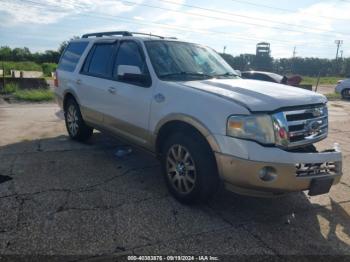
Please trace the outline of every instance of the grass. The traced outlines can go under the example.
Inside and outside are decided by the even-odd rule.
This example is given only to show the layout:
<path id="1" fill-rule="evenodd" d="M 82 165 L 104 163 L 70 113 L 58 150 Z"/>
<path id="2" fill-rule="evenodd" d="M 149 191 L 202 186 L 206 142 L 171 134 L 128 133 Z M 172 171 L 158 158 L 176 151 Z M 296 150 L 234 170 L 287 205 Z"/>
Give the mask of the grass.
<path id="1" fill-rule="evenodd" d="M 11 61 L 4 61 L 0 63 L 0 68 L 1 70 L 3 65 L 5 69 L 5 75 L 10 75 L 10 70 L 31 71 L 38 71 L 43 72 L 44 76 L 51 76 L 51 72 L 55 71 L 57 67 L 57 63 L 44 63 L 40 64 L 30 61 L 17 62 Z"/>
<path id="2" fill-rule="evenodd" d="M 7 61 L 3 61 L 0 65 L 4 65 L 5 69 L 5 73 L 8 74 L 10 73 L 10 70 L 15 70 L 32 71 L 42 71 L 42 69 L 41 65 L 34 62 L 28 61 L 21 62 Z"/>
<path id="3" fill-rule="evenodd" d="M 5 86 L 4 90 L 1 90 L 2 93 L 7 94 L 11 94 L 16 92 L 18 88 L 18 85 L 15 83 L 6 83 Z"/>
<path id="4" fill-rule="evenodd" d="M 326 96 L 328 100 L 337 100 L 341 99 L 341 95 L 337 93 L 328 93 L 330 94 L 325 94 L 325 96 Z"/>
<path id="5" fill-rule="evenodd" d="M 51 90 L 45 89 L 32 89 L 30 90 L 18 90 L 14 93 L 14 97 L 19 100 L 25 101 L 36 102 L 49 101 L 53 100 L 54 96 L 53 92 Z"/>
<path id="6" fill-rule="evenodd" d="M 338 80 L 340 80 L 344 78 L 345 77 L 333 76 L 331 77 L 320 77 L 320 80 L 319 85 L 336 85 Z M 302 80 L 301 84 L 309 84 L 316 85 L 317 81 L 317 77 L 313 77 L 303 76 L 303 80 Z"/>

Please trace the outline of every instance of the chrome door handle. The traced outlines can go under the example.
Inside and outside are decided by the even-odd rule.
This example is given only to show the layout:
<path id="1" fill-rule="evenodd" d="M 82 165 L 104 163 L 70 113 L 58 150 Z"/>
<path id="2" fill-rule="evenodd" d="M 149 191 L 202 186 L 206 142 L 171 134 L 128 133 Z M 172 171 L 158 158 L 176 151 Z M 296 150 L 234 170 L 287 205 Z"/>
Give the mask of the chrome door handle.
<path id="1" fill-rule="evenodd" d="M 82 81 L 80 80 L 82 79 L 77 79 L 76 82 L 76 84 L 80 85 Z"/>
<path id="2" fill-rule="evenodd" d="M 109 93 L 114 94 L 116 93 L 116 88 L 112 87 L 109 87 L 108 90 Z"/>

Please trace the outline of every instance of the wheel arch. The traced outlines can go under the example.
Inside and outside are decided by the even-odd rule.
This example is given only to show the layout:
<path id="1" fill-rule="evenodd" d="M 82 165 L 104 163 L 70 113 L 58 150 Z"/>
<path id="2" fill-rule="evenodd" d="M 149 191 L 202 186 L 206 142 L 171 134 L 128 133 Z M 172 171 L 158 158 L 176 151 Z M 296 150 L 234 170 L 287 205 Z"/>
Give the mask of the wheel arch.
<path id="1" fill-rule="evenodd" d="M 155 129 L 154 136 L 154 146 L 156 154 L 159 155 L 161 150 L 161 145 L 169 135 L 179 130 L 183 130 L 184 132 L 193 131 L 198 133 L 208 144 L 212 151 L 220 152 L 219 146 L 213 135 L 211 133 L 209 129 L 202 122 L 195 118 L 184 114 L 172 114 L 159 121 Z"/>
<path id="2" fill-rule="evenodd" d="M 80 106 L 79 99 L 77 97 L 76 93 L 72 90 L 68 89 L 70 90 L 65 91 L 64 95 L 63 96 L 63 110 L 65 110 L 66 106 L 66 104 L 69 98 L 73 98 Z"/>

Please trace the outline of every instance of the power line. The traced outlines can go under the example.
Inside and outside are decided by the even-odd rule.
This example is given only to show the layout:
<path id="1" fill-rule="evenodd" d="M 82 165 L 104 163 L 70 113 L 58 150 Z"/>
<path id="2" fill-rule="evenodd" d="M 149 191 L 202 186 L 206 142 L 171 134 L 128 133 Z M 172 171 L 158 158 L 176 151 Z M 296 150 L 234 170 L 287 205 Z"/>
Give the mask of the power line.
<path id="1" fill-rule="evenodd" d="M 193 5 L 185 4 L 181 4 L 174 2 L 166 0 L 156 0 L 158 1 L 167 3 L 179 6 L 183 6 L 191 8 L 196 9 L 213 12 L 214 13 L 232 15 L 230 16 L 235 16 L 249 19 L 262 21 L 281 24 L 289 26 L 300 27 L 308 29 L 317 30 L 321 32 L 333 32 L 339 34 L 348 34 L 350 33 L 336 32 L 338 31 L 328 30 L 324 30 L 319 28 L 302 25 L 299 25 L 272 20 L 263 18 L 259 18 L 245 15 L 239 14 L 232 12 L 228 12 L 223 10 L 207 8 L 202 7 Z"/>
<path id="2" fill-rule="evenodd" d="M 22 2 L 26 2 L 38 5 L 38 7 L 47 6 L 56 8 L 56 5 L 55 7 L 51 5 L 41 3 L 29 0 L 19 0 Z M 159 7 L 151 6 L 143 4 L 143 6 L 146 6 L 151 8 L 164 9 L 175 12 L 182 13 L 184 12 L 176 11 L 171 9 Z M 227 35 L 228 34 L 227 32 L 223 32 L 210 30 L 206 30 L 206 32 L 211 33 L 223 34 Z M 119 0 L 119 2 L 121 2 L 129 4 L 133 4 L 137 5 L 139 4 L 134 2 L 123 0 Z M 282 42 L 290 43 L 290 41 L 286 41 L 279 39 L 271 39 L 271 41 Z M 251 38 L 244 37 L 244 39 L 250 40 L 254 40 L 261 41 L 261 39 L 253 38 L 249 37 Z M 203 16 L 201 15 L 191 13 L 187 13 L 187 14 L 199 16 Z M 124 19 L 128 19 L 127 18 L 115 16 L 108 16 L 111 17 L 116 17 Z M 234 35 L 234 37 L 243 39 L 242 35 L 238 37 Z M 318 40 L 317 45 L 321 45 L 319 44 L 323 41 L 319 41 Z M 210 16 L 210 18 L 217 19 L 217 17 L 214 17 Z M 158 23 L 159 25 L 163 25 L 165 23 Z M 200 29 L 196 28 L 196 30 L 202 30 L 203 32 L 203 29 Z M 329 43 L 323 42 L 324 43 L 328 45 L 331 43 Z M 301 31 L 297 31 L 302 33 L 304 33 Z M 271 27 L 265 26 L 266 27 L 270 28 Z M 109 15 L 105 15 L 103 16 L 107 16 Z M 153 22 L 151 23 L 155 23 L 157 22 Z M 60 1 L 63 2 L 65 1 Z M 280 29 L 283 30 L 285 29 Z"/>
<path id="3" fill-rule="evenodd" d="M 176 13 L 185 14 L 198 17 L 203 17 L 212 19 L 219 20 L 234 22 L 240 24 L 253 25 L 253 26 L 269 28 L 270 29 L 274 29 L 282 31 L 286 31 L 302 33 L 314 34 L 319 35 L 330 36 L 334 37 L 334 34 L 319 33 L 313 32 L 302 31 L 293 29 L 283 28 L 274 26 L 270 26 L 259 24 L 248 22 L 239 21 L 227 18 L 224 18 L 220 17 L 201 14 L 198 14 L 189 12 L 185 12 L 164 7 L 156 6 L 142 3 L 138 3 L 130 1 L 124 0 L 118 0 L 116 1 L 128 4 L 132 4 L 146 7 L 156 9 L 163 10 Z"/>
<path id="4" fill-rule="evenodd" d="M 242 40 L 246 41 L 249 40 L 256 40 L 258 41 L 262 39 L 260 39 L 243 37 L 238 37 L 233 35 L 226 32 L 212 31 L 205 31 L 202 29 L 197 29 L 201 31 L 198 31 L 188 30 L 181 27 L 177 27 L 172 25 L 168 25 L 163 23 L 151 22 L 140 22 L 139 20 L 135 21 L 134 17 L 133 19 L 123 17 L 109 16 L 109 18 L 105 16 L 101 17 L 95 15 L 85 14 L 79 14 L 81 15 L 95 18 L 100 19 L 107 20 L 118 21 L 129 20 L 127 23 L 135 24 L 148 25 L 154 25 L 154 24 L 161 27 L 164 27 L 171 31 L 180 31 L 185 32 L 207 34 L 208 36 L 215 37 L 212 33 L 219 34 L 223 34 L 227 37 L 232 37 L 234 41 L 231 40 L 230 42 L 234 42 Z M 21 2 L 25 2 L 25 1 L 29 2 L 33 4 L 38 4 L 42 9 L 44 4 L 28 0 L 21 0 Z M 282 46 L 286 47 L 291 45 L 273 44 L 276 46 Z M 50 5 L 49 5 L 45 5 L 47 6 L 54 7 Z M 289 44 L 288 40 L 283 42 L 288 42 Z M 129 21 L 132 20 L 132 22 Z"/>
<path id="5" fill-rule="evenodd" d="M 260 3 L 258 4 L 253 2 L 242 0 L 230 0 L 236 2 L 237 2 L 254 6 L 259 7 L 270 9 L 277 10 L 284 12 L 297 12 L 298 10 L 289 9 L 285 8 L 277 7 L 261 4 Z M 318 17 L 334 20 L 349 20 L 349 18 L 342 18 L 332 17 L 321 15 L 308 14 L 309 16 Z M 344 0 L 343 0 L 343 2 L 349 2 Z"/>
<path id="6" fill-rule="evenodd" d="M 158 22 L 142 22 L 133 18 L 132 19 L 124 17 L 118 16 L 112 16 L 108 15 L 100 16 L 89 14 L 81 14 L 79 15 L 92 17 L 94 18 L 106 20 L 106 19 L 111 20 L 117 21 L 124 20 L 132 20 L 134 24 L 149 25 L 155 25 L 167 28 L 172 28 L 177 30 L 178 31 L 182 31 L 189 32 L 193 33 L 195 31 L 191 30 L 185 29 L 181 27 L 166 24 Z M 222 31 L 204 30 L 200 28 L 193 28 L 199 33 L 205 33 L 209 35 L 214 33 L 215 34 L 224 34 L 222 35 L 230 36 L 230 35 L 236 39 L 261 41 L 262 40 L 257 38 L 247 37 L 237 36 L 231 33 L 223 32 Z M 32 4 L 38 5 L 39 8 L 43 8 L 43 6 L 53 7 L 53 6 L 29 0 L 19 0 L 22 2 L 28 2 Z M 279 39 L 277 40 L 270 39 L 273 41 L 284 43 L 289 43 L 289 41 L 284 41 Z"/>

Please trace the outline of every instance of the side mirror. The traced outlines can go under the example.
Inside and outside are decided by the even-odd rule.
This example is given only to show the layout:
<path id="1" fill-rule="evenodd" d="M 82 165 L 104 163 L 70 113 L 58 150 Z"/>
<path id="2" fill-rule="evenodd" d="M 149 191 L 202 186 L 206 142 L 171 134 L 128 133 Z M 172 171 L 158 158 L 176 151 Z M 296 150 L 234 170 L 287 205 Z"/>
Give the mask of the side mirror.
<path id="1" fill-rule="evenodd" d="M 119 65 L 117 69 L 118 80 L 129 83 L 137 85 L 145 86 L 149 86 L 151 81 L 150 82 L 150 77 L 142 73 L 139 67 L 138 66 L 126 65 Z"/>
<path id="2" fill-rule="evenodd" d="M 124 76 L 128 74 L 139 75 L 141 75 L 141 71 L 139 67 L 138 66 L 126 65 L 119 65 L 117 71 L 118 76 Z"/>

